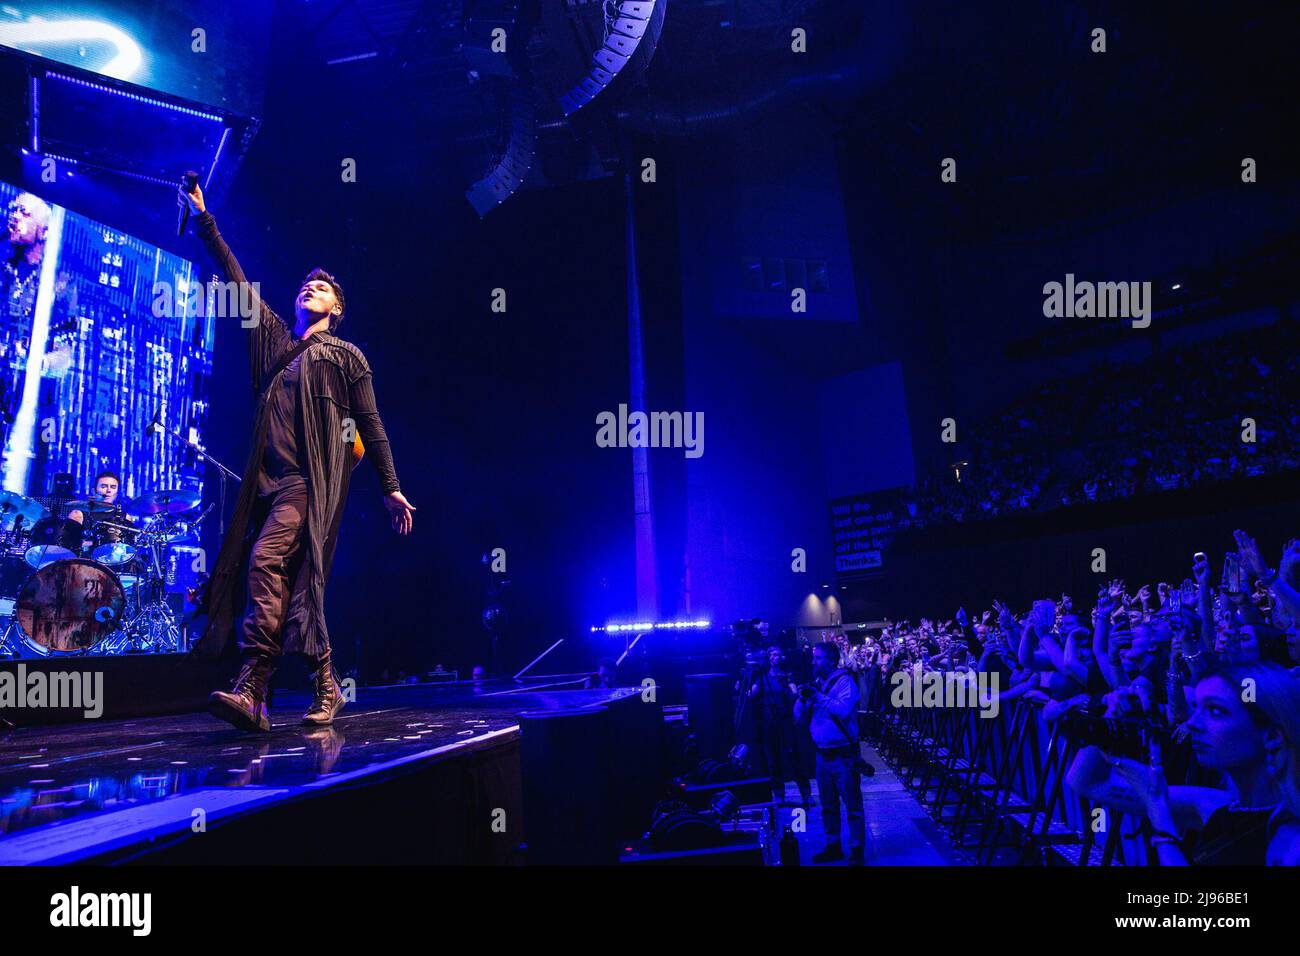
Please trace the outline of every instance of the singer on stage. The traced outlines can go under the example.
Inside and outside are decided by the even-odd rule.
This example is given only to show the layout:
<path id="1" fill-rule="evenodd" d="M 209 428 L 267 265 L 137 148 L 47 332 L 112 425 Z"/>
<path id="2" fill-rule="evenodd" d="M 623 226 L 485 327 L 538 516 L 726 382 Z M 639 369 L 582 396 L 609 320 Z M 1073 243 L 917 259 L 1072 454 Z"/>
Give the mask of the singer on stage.
<path id="1" fill-rule="evenodd" d="M 344 315 L 344 291 L 332 275 L 316 268 L 304 280 L 294 304 L 295 321 L 291 327 L 257 297 L 253 298 L 259 319 L 249 331 L 249 353 L 256 408 L 253 440 L 236 509 L 212 575 L 208 595 L 208 625 L 195 650 L 213 655 L 225 651 L 234 635 L 237 618 L 247 605 L 238 640 L 243 664 L 231 691 L 211 694 L 210 712 L 243 729 L 269 730 L 266 703 L 268 682 L 284 652 L 305 654 L 314 668 L 315 696 L 303 722 L 328 725 L 343 707 L 342 693 L 331 664 L 330 642 L 324 614 L 324 595 L 352 470 L 362 449 L 376 465 L 394 530 L 403 535 L 412 531 L 414 508 L 401 493 L 385 430 L 377 410 L 369 364 L 359 348 L 333 335 Z M 200 187 L 179 193 L 192 212 L 197 232 L 227 281 L 246 284 L 245 275 L 206 208 Z"/>

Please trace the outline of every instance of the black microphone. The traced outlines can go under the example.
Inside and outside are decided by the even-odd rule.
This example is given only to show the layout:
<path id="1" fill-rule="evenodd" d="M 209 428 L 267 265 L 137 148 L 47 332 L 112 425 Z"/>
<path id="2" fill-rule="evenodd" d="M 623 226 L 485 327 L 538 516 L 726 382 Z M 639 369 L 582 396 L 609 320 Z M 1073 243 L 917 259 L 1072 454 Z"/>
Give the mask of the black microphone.
<path id="1" fill-rule="evenodd" d="M 182 197 L 178 197 L 180 208 L 178 216 L 177 238 L 182 237 L 188 222 L 190 211 L 189 204 Z M 183 190 L 192 195 L 198 184 L 198 172 L 190 170 L 184 174 Z"/>
<path id="2" fill-rule="evenodd" d="M 193 533 L 206 518 L 215 508 L 215 503 L 209 505 L 200 515 L 200 516 L 191 523 L 189 529 L 190 533 Z"/>
<path id="3" fill-rule="evenodd" d="M 152 419 L 147 428 L 147 432 L 158 433 L 165 429 L 162 422 L 163 410 L 160 405 L 156 410 Z"/>

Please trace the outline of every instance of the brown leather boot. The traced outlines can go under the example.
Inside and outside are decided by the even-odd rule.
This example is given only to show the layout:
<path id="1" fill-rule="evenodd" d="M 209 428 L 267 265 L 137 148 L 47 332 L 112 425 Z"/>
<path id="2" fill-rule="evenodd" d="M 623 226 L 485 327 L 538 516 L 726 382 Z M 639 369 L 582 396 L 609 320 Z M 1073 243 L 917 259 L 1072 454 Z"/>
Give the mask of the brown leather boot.
<path id="1" fill-rule="evenodd" d="M 303 724 L 320 726 L 329 725 L 345 705 L 342 689 L 334 675 L 331 659 L 331 653 L 327 650 L 317 662 L 314 674 L 314 696 L 311 706 L 302 719 Z"/>
<path id="2" fill-rule="evenodd" d="M 215 691 L 209 697 L 209 713 L 244 730 L 269 732 L 270 724 L 267 712 L 267 686 L 275 667 L 275 661 L 266 655 L 249 653 L 245 658 L 231 691 Z"/>

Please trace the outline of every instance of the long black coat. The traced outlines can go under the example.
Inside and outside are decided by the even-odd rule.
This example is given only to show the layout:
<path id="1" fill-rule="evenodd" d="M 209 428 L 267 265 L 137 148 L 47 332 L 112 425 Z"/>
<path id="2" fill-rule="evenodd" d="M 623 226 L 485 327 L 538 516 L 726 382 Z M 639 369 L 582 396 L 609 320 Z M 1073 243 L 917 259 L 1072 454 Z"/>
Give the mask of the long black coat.
<path id="1" fill-rule="evenodd" d="M 304 559 L 293 583 L 289 616 L 283 635 L 283 650 L 318 657 L 330 647 L 324 612 L 324 592 L 332 561 L 354 461 L 351 434 L 344 421 L 350 418 L 379 474 L 384 494 L 400 490 L 386 433 L 376 407 L 370 367 L 359 348 L 332 335 L 318 334 L 316 343 L 301 353 L 299 396 L 303 433 L 298 436 L 309 489 Z M 290 328 L 273 310 L 257 299 L 258 323 L 247 331 L 252 382 L 256 405 L 254 436 L 234 514 L 208 586 L 208 624 L 194 651 L 215 656 L 230 647 L 247 601 L 246 565 L 257 530 L 252 519 L 269 420 L 266 387 L 280 357 L 296 343 Z M 208 212 L 195 218 L 198 234 L 227 281 L 246 284 L 245 275 Z M 223 319 L 233 325 L 238 319 Z"/>

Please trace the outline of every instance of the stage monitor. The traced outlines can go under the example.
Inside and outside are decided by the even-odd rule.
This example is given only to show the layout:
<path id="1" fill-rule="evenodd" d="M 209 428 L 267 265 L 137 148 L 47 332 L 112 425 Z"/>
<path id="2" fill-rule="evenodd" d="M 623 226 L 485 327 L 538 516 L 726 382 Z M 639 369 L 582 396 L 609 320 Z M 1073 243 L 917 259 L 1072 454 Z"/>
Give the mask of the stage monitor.
<path id="1" fill-rule="evenodd" d="M 4 489 L 37 498 L 54 494 L 58 475 L 71 475 L 71 496 L 89 491 L 100 469 L 119 473 L 125 497 L 165 488 L 202 492 L 202 466 L 191 449 L 149 427 L 159 412 L 167 425 L 199 443 L 207 417 L 215 322 L 199 308 L 201 281 L 192 263 L 113 227 L 87 218 L 0 181 L 0 208 L 5 212 L 0 235 L 0 427 Z M 171 289 L 168 308 L 156 308 L 160 282 Z"/>

